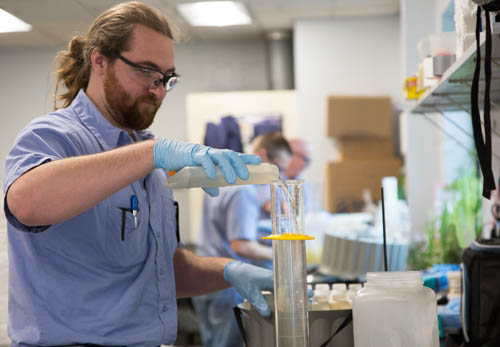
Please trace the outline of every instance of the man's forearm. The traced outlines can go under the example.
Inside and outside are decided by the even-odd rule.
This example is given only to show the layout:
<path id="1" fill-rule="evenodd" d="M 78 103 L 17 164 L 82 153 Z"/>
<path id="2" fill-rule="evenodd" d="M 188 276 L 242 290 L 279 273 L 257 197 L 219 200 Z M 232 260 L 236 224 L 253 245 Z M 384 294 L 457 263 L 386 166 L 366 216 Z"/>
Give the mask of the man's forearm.
<path id="1" fill-rule="evenodd" d="M 240 256 L 250 259 L 259 260 L 270 260 L 273 256 L 272 251 L 272 247 L 258 243 L 257 241 L 241 240 L 233 240 L 230 244 L 231 248 Z"/>
<path id="2" fill-rule="evenodd" d="M 225 265 L 235 259 L 228 258 L 201 257 L 184 249 L 179 249 L 175 252 L 174 259 L 174 267 L 176 284 L 177 298 L 196 296 L 212 292 L 230 287 L 230 284 L 224 280 L 223 275 Z"/>
<path id="3" fill-rule="evenodd" d="M 27 172 L 20 177 L 10 186 L 7 196 L 7 202 L 10 210 L 19 221 L 29 226 L 48 225 L 65 221 L 89 209 L 124 187 L 145 176 L 154 169 L 153 160 L 153 152 L 154 140 L 149 140 L 102 153 L 62 159 L 43 164 Z"/>

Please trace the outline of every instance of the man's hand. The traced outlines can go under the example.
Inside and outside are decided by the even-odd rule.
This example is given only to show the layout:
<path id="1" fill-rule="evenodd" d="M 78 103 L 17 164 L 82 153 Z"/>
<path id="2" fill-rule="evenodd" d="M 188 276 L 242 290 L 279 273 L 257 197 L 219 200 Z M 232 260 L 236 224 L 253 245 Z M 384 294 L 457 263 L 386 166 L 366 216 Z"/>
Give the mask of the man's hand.
<path id="1" fill-rule="evenodd" d="M 219 166 L 223 176 L 227 182 L 232 184 L 236 182 L 236 175 L 242 179 L 248 179 L 249 173 L 246 164 L 260 164 L 261 158 L 255 155 L 245 154 L 240 153 L 229 150 L 216 149 L 211 147 L 171 140 L 161 139 L 154 144 L 154 164 L 155 168 L 162 168 L 168 171 L 177 171 L 187 166 L 203 166 L 207 175 L 211 179 L 215 179 L 216 175 L 216 170 L 215 165 Z M 214 188 L 203 188 L 210 196 L 217 196 L 219 191 L 215 186 Z"/>
<path id="2" fill-rule="evenodd" d="M 274 285 L 273 272 L 270 270 L 244 263 L 242 262 L 234 261 L 227 264 L 224 268 L 224 279 L 231 284 L 242 297 L 247 299 L 250 303 L 263 316 L 270 316 L 270 309 L 261 292 L 263 290 L 274 290 Z"/>

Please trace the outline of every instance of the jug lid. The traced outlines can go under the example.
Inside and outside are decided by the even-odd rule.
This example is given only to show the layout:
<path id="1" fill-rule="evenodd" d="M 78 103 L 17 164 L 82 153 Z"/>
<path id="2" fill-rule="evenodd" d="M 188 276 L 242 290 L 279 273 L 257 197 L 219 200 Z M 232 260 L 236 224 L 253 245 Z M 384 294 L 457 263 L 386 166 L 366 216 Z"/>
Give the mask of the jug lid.
<path id="1" fill-rule="evenodd" d="M 420 272 L 416 271 L 389 271 L 387 272 L 368 272 L 366 276 L 367 280 L 367 285 L 381 286 L 402 287 L 408 287 L 421 286 L 423 283 L 422 278 Z"/>

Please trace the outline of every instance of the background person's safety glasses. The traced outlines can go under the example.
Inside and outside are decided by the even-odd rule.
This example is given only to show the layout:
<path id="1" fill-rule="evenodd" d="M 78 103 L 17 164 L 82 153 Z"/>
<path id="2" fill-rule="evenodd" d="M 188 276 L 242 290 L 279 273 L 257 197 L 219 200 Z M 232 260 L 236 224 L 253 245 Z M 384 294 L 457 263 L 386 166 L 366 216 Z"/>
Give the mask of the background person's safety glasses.
<path id="1" fill-rule="evenodd" d="M 134 68 L 131 71 L 131 77 L 139 83 L 146 87 L 151 88 L 156 88 L 162 84 L 167 92 L 171 91 L 177 84 L 180 76 L 174 72 L 168 75 L 167 75 L 160 71 L 147 67 L 137 64 L 127 59 L 118 53 L 116 56 L 122 61 L 126 64 Z"/>

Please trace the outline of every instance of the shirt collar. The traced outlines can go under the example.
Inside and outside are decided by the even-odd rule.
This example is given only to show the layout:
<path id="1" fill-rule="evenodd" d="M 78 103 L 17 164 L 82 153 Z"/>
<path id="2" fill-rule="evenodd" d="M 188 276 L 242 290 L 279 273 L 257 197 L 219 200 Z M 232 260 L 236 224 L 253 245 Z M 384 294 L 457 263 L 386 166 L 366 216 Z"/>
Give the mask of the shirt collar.
<path id="1" fill-rule="evenodd" d="M 106 119 L 95 105 L 86 94 L 84 90 L 81 88 L 76 97 L 71 104 L 69 108 L 72 108 L 85 126 L 95 137 L 104 151 L 113 149 L 120 146 L 134 142 L 128 133 L 128 132 L 113 125 Z M 142 130 L 133 132 L 138 142 L 155 137 L 150 131 Z"/>

